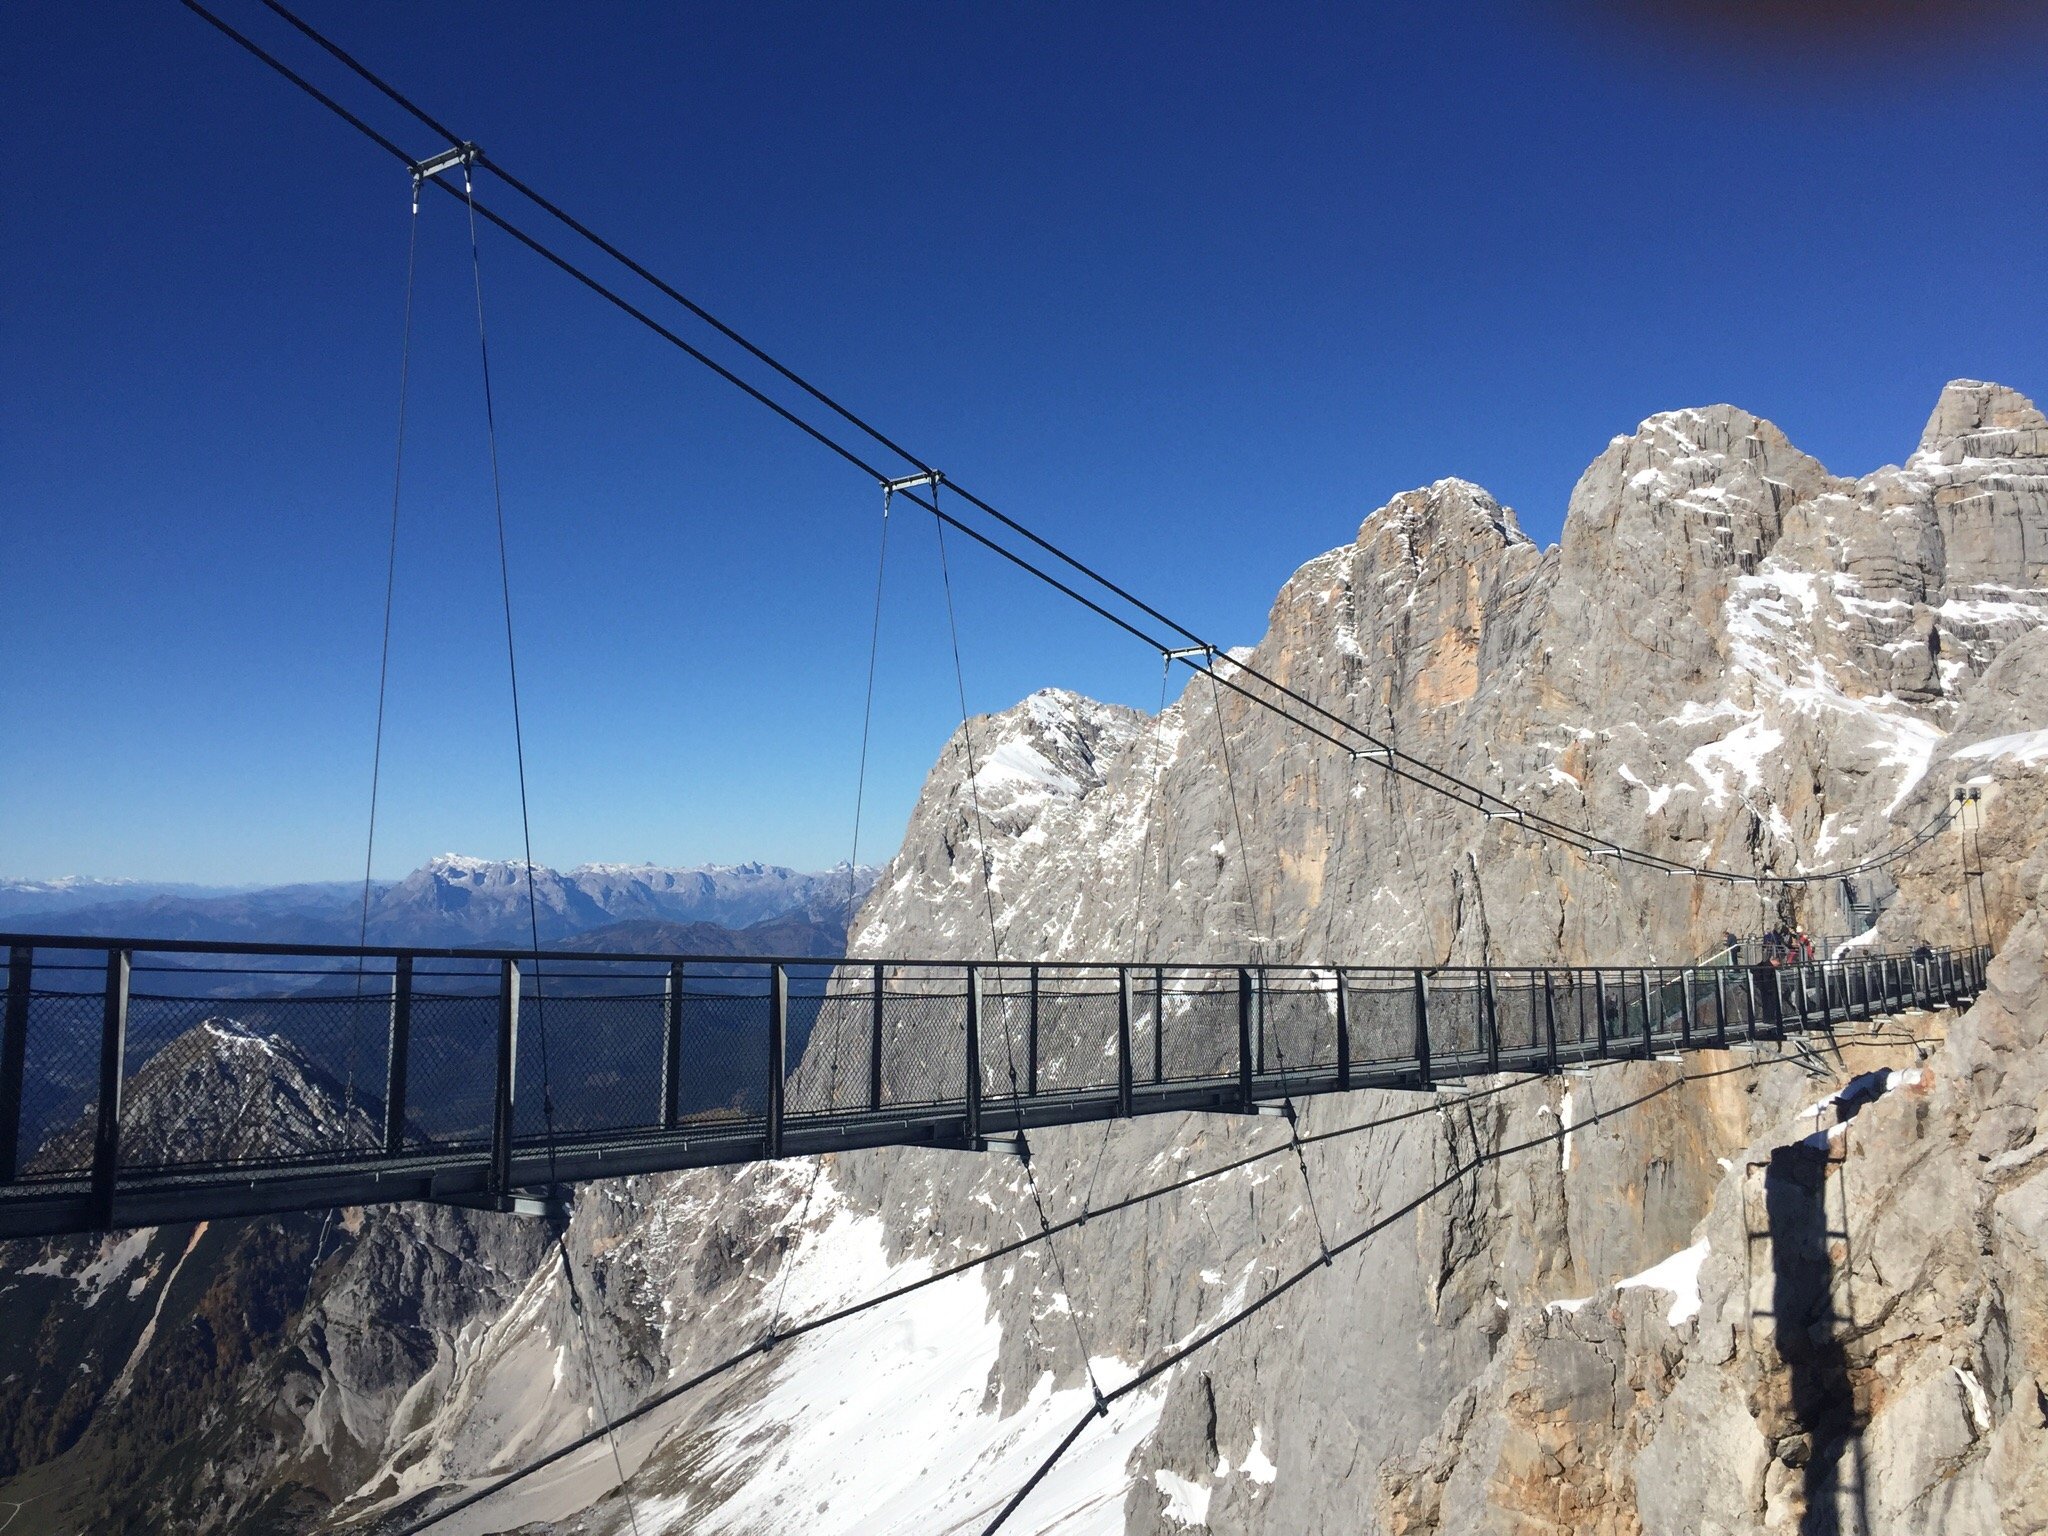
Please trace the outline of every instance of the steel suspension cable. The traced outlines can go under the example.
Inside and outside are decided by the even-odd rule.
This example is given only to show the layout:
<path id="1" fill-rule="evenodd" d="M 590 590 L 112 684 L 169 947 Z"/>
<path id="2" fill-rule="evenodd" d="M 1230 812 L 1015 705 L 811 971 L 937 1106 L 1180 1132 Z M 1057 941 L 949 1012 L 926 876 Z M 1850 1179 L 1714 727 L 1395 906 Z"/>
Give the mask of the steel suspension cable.
<path id="1" fill-rule="evenodd" d="M 885 486 L 884 493 L 858 767 L 851 850 L 848 866 L 846 920 L 850 937 L 859 864 L 859 851 L 882 613 L 890 516 L 891 490 Z M 780 1340 L 780 1325 L 794 1263 L 786 1258 L 781 1264 L 776 1298 L 772 1308 L 765 1344 L 771 1346 Z M 834 1020 L 826 1102 L 836 1107 L 840 1078 L 840 1057 L 845 1030 Z M 801 1237 L 824 1165 L 824 1158 L 816 1155 L 796 1224 L 797 1242 Z M 785 1227 L 784 1252 L 786 1257 L 789 1243 Z"/>
<path id="2" fill-rule="evenodd" d="M 1212 662 L 1210 670 L 1212 685 L 1212 711 L 1216 720 L 1231 813 L 1235 827 L 1241 874 L 1246 886 L 1246 907 L 1255 928 L 1259 923 L 1256 894 L 1253 886 L 1243 816 L 1240 808 L 1233 765 Z M 1331 1262 L 1331 1251 L 1302 1148 L 1297 1111 L 1293 1098 L 1281 1030 L 1271 1032 L 1279 1055 L 1283 1096 L 1283 1113 L 1289 1129 L 1289 1143 L 1294 1151 L 1323 1263 Z M 1266 1037 L 1266 992 L 1264 965 L 1264 935 L 1253 934 L 1252 955 L 1256 967 L 1261 1045 Z M 1268 923 L 1273 914 L 1268 898 Z"/>
<path id="3" fill-rule="evenodd" d="M 511 703 L 534 977 L 534 1013 L 539 1036 L 542 1077 L 542 1101 L 551 1199 L 557 1186 L 557 1138 L 552 1091 L 548 1020 L 542 981 L 535 879 L 509 565 L 509 554 L 485 315 L 478 234 L 469 164 L 463 161 L 463 196 L 469 207 L 468 226 L 488 445 Z M 596 1408 L 601 1421 L 611 1422 L 589 1323 L 563 1227 L 554 1233 L 572 1316 L 581 1337 Z M 639 1536 L 638 1515 L 615 1435 L 609 1446 L 630 1529 Z"/>
<path id="4" fill-rule="evenodd" d="M 1784 874 L 1745 875 L 1694 865 L 1612 841 L 1532 810 L 1411 754 L 1241 661 L 1237 669 L 1274 693 L 1368 744 L 1365 749 L 1316 727 L 1277 703 L 1232 682 L 1226 684 L 1265 708 L 1396 775 L 1490 816 L 1508 819 L 1583 853 L 1645 865 L 1675 875 L 1734 884 L 1806 885 L 1884 867 L 1911 855 L 1926 839 L 1916 836 L 1899 848 L 1849 865 Z M 720 363 L 508 219 L 476 202 L 474 211 L 811 438 L 882 483 L 888 479 L 852 449 Z M 900 447 L 823 392 L 546 201 L 535 196 L 535 203 L 649 282 L 898 455 L 924 469 L 925 461 Z M 954 485 L 961 499 L 1145 616 L 1208 650 L 1216 649 L 1196 633 L 970 491 Z M 388 152 L 413 164 L 394 142 L 195 0 L 180 2 Z M 1158 650 L 1169 649 L 1130 621 L 1003 545 L 913 496 L 912 500 L 1045 583 Z M 292 24 L 446 138 L 446 131 L 382 81 L 294 17 Z M 479 161 L 523 196 L 532 191 L 490 162 Z"/>
<path id="5" fill-rule="evenodd" d="M 1023 1098 L 1006 998 L 1000 992 L 1001 937 L 993 899 L 993 866 L 987 843 L 986 821 L 979 798 L 978 771 L 974 748 L 943 522 L 935 526 L 956 687 L 961 715 L 961 739 L 991 942 L 991 957 L 998 967 L 998 1004 L 1012 1101 L 1018 1111 L 1016 1137 L 1027 1189 L 1076 1340 L 1084 1375 L 1096 1403 L 1105 1401 L 1077 1303 L 1056 1243 L 1023 1123 Z M 981 1064 L 978 1053 L 966 1062 L 967 1072 L 980 1075 Z M 934 504 L 938 501 L 940 478 L 935 472 L 929 484 Z"/>

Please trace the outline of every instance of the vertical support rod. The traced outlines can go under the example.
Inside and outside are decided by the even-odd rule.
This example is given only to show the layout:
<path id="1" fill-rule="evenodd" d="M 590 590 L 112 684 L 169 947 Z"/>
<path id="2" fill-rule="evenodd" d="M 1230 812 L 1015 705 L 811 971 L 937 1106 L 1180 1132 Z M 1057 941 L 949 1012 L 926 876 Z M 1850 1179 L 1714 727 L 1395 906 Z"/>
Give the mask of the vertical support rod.
<path id="1" fill-rule="evenodd" d="M 410 1039 L 412 1019 L 414 957 L 409 954 L 400 954 L 394 962 L 387 1041 L 387 1073 L 384 1112 L 383 1149 L 387 1156 L 398 1156 L 404 1151 L 406 1118 L 408 1107 Z"/>
<path id="2" fill-rule="evenodd" d="M 1543 995 L 1548 1071 L 1549 1075 L 1557 1075 L 1560 1067 L 1555 1010 L 1554 983 L 1552 972 L 1547 969 L 1543 973 Z"/>
<path id="3" fill-rule="evenodd" d="M 1606 990 L 1604 972 L 1596 970 L 1594 974 L 1594 990 L 1598 1056 L 1604 1060 L 1609 1056 L 1609 1037 Z"/>
<path id="4" fill-rule="evenodd" d="M 766 1145 L 768 1158 L 778 1158 L 783 1155 L 786 1078 L 788 980 L 785 966 L 776 964 L 771 967 L 769 1005 Z"/>
<path id="5" fill-rule="evenodd" d="M 1643 1060 L 1653 1060 L 1655 1055 L 1655 1022 L 1646 970 L 1638 970 L 1638 988 L 1643 1014 Z"/>
<path id="6" fill-rule="evenodd" d="M 1152 1080 L 1155 1085 L 1164 1083 L 1164 1052 L 1163 1047 L 1164 1003 L 1163 968 L 1156 965 L 1153 969 L 1153 1001 Z"/>
<path id="7" fill-rule="evenodd" d="M 1715 1004 L 1716 1038 L 1718 1048 L 1725 1051 L 1728 1047 L 1728 1024 L 1725 968 L 1717 968 L 1715 972 Z"/>
<path id="8" fill-rule="evenodd" d="M 1749 1005 L 1747 1037 L 1752 1046 L 1759 1041 L 1760 1012 L 1762 1008 L 1761 995 L 1757 982 L 1757 968 L 1745 966 L 1745 977 Z"/>
<path id="9" fill-rule="evenodd" d="M 490 1191 L 501 1199 L 508 1197 L 511 1186 L 511 1160 L 516 1111 L 518 1027 L 521 977 L 518 962 L 510 959 L 501 961 Z"/>
<path id="10" fill-rule="evenodd" d="M 1432 1084 L 1431 1055 L 1428 1016 L 1429 1012 L 1427 980 L 1424 972 L 1418 968 L 1413 971 L 1415 1050 L 1418 1066 L 1419 1086 L 1427 1090 Z"/>
<path id="11" fill-rule="evenodd" d="M 1118 1115 L 1129 1119 L 1133 1113 L 1132 1018 L 1129 966 L 1121 965 L 1117 967 L 1118 1033 Z"/>
<path id="12" fill-rule="evenodd" d="M 885 996 L 885 972 L 883 963 L 878 962 L 873 966 L 870 1029 L 870 1050 L 868 1080 L 868 1105 L 871 1110 L 879 1111 L 882 1107 L 883 1081 Z"/>
<path id="13" fill-rule="evenodd" d="M 1250 969 L 1239 967 L 1238 972 L 1238 1067 L 1240 1108 L 1249 1113 L 1254 1106 L 1253 1081 L 1253 983 Z"/>
<path id="14" fill-rule="evenodd" d="M 1345 968 L 1339 967 L 1334 971 L 1336 991 L 1337 1085 L 1339 1091 L 1349 1091 L 1351 1072 L 1351 1042 L 1348 1003 L 1348 983 Z"/>
<path id="15" fill-rule="evenodd" d="M 981 1026 L 982 989 L 980 967 L 970 964 L 966 970 L 966 1039 L 964 1136 L 971 1148 L 981 1140 L 982 1079 Z"/>
<path id="16" fill-rule="evenodd" d="M 1681 1049 L 1689 1049 L 1693 1043 L 1696 1002 L 1693 971 L 1689 968 L 1681 972 Z"/>
<path id="17" fill-rule="evenodd" d="M 29 1011 L 34 950 L 27 946 L 11 946 L 4 1021 L 0 1021 L 0 1183 L 12 1183 L 17 1175 L 21 1103 L 25 1076 L 25 1050 Z"/>
<path id="18" fill-rule="evenodd" d="M 1027 1095 L 1035 1097 L 1038 1091 L 1040 1030 L 1040 968 L 1035 964 L 1030 967 L 1027 1030 Z"/>
<path id="19" fill-rule="evenodd" d="M 684 962 L 671 960 L 665 976 L 663 1017 L 664 1039 L 660 1088 L 659 1123 L 664 1130 L 673 1130 L 679 1125 L 681 1116 L 681 1083 L 682 1033 L 685 975 Z"/>
<path id="20" fill-rule="evenodd" d="M 125 1046 L 129 1000 L 131 954 L 121 949 L 108 953 L 103 1009 L 99 1082 L 91 1195 L 94 1224 L 103 1228 L 113 1226 L 115 1189 L 119 1160 L 119 1135 L 125 1072 Z"/>

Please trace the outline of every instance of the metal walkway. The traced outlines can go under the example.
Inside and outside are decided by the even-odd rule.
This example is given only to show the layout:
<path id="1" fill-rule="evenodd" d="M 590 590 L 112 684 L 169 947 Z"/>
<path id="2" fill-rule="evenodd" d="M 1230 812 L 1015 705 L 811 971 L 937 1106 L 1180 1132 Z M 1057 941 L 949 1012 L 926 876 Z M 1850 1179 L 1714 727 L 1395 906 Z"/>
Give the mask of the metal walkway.
<path id="1" fill-rule="evenodd" d="M 1493 968 L 775 959 L 479 949 L 354 948 L 0 935 L 10 961 L 0 1053 L 0 1239 L 409 1200 L 526 1210 L 558 1184 L 894 1144 L 979 1150 L 1032 1128 L 1179 1111 L 1257 1112 L 1306 1095 L 1368 1088 L 1424 1089 L 1454 1079 L 1765 1041 L 1974 997 L 1990 954 L 1986 950 L 1851 954 L 1808 966 Z"/>

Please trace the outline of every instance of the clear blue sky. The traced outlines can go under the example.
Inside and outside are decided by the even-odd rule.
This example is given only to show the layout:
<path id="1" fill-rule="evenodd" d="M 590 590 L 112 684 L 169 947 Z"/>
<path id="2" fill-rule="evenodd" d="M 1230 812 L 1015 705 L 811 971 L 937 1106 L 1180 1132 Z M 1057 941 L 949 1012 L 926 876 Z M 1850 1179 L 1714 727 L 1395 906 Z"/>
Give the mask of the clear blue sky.
<path id="1" fill-rule="evenodd" d="M 1867 25 L 1867 6 L 1825 7 L 1840 27 L 1779 32 L 1762 5 L 1670 6 L 1697 19 L 1667 32 L 1591 2 L 1452 6 L 347 4 L 306 0 L 306 14 L 492 153 L 980 491 L 1232 643 L 1256 639 L 1277 584 L 1400 489 L 1455 473 L 1485 484 L 1552 540 L 1575 477 L 1611 436 L 1657 410 L 1728 399 L 1769 416 L 1836 470 L 1856 473 L 1907 454 L 1943 380 L 1973 374 L 2048 394 L 2042 254 L 2048 53 L 2039 28 L 1951 6 L 1939 27 Z M 388 505 L 408 188 L 402 170 L 167 0 L 17 1 L 0 14 L 0 278 L 0 872 L 243 881 L 347 877 L 361 862 Z M 484 250 L 524 679 L 537 858 L 831 863 L 847 854 L 878 503 L 873 487 L 499 237 Z M 454 203 L 428 199 L 378 869 L 392 875 L 443 849 L 516 854 L 517 820 L 466 253 Z M 970 703 L 989 710 L 1049 683 L 1152 706 L 1159 660 L 968 551 L 955 557 Z M 921 777 L 956 717 L 928 522 L 897 525 L 865 854 L 891 852 Z M 240 25 L 291 46 L 252 0 L 217 0 Z"/>

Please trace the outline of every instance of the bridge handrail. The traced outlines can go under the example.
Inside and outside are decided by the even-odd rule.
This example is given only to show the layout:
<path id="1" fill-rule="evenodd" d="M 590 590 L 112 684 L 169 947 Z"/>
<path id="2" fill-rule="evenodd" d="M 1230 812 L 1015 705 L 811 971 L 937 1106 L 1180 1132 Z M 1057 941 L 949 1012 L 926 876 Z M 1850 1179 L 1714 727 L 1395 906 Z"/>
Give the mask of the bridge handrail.
<path id="1" fill-rule="evenodd" d="M 282 941 L 178 939 L 0 932 L 0 948 L 60 949 L 99 953 L 119 951 L 135 955 L 201 954 L 205 955 L 439 960 L 572 962 L 602 964 L 671 964 L 804 968 L 883 964 L 893 969 L 957 969 L 968 966 L 1007 972 L 1034 967 L 1044 971 L 1110 971 L 1161 966 L 1171 970 L 1257 970 L 1269 973 L 1408 972 L 1419 969 L 1430 975 L 1532 972 L 1747 969 L 1755 962 L 1736 961 L 1717 967 L 1693 960 L 1607 962 L 1598 964 L 1512 964 L 1460 965 L 1426 962 L 1261 961 L 1245 958 L 1015 960 L 984 956 L 940 958 L 858 954 L 823 956 L 683 952 L 666 950 L 606 951 L 541 947 L 344 944 Z M 1910 957 L 1916 950 L 1871 950 L 1803 963 L 1833 964 L 1843 960 Z"/>
<path id="2" fill-rule="evenodd" d="M 548 1167 L 559 1134 L 587 1153 L 580 1177 L 787 1155 L 791 1130 L 809 1151 L 917 1135 L 940 1144 L 982 1146 L 988 1131 L 1171 1108 L 1254 1110 L 1265 1100 L 1365 1086 L 1427 1088 L 1445 1079 L 1765 1040 L 1917 1008 L 1960 1003 L 1982 988 L 1988 951 L 1921 948 L 1780 965 L 1469 966 L 1260 964 L 1237 960 L 1051 962 L 540 951 L 491 947 L 371 946 L 0 933 L 7 982 L 0 1020 L 0 1236 L 113 1227 L 120 1212 L 141 1220 L 286 1208 L 247 1175 L 318 1166 L 330 1196 L 347 1168 L 414 1171 L 350 1199 L 442 1198 L 443 1189 L 504 1208 L 532 1183 L 536 1100 L 546 1100 Z M 210 1120 L 206 1084 L 230 1070 L 229 1053 L 254 1053 L 263 1074 L 290 1068 L 322 1083 L 330 1105 L 308 1129 Z M 137 965 L 151 956 L 386 958 L 351 991 L 351 970 Z M 552 1090 L 536 1094 L 530 1023 L 554 1034 Z M 666 967 L 658 978 L 575 969 L 619 963 Z M 42 971 L 99 973 L 105 978 L 38 987 Z M 180 976 L 194 988 L 135 988 L 149 974 Z M 39 1228 L 16 1214 L 29 1208 L 67 1211 Z M 491 971 L 429 970 L 433 962 L 490 963 Z M 630 1142 L 640 1163 L 621 1169 L 614 1153 Z M 222 1206 L 189 1204 L 205 1181 Z M 335 985 L 275 986 L 290 975 Z M 171 1070 L 141 1077 L 161 1057 Z"/>

